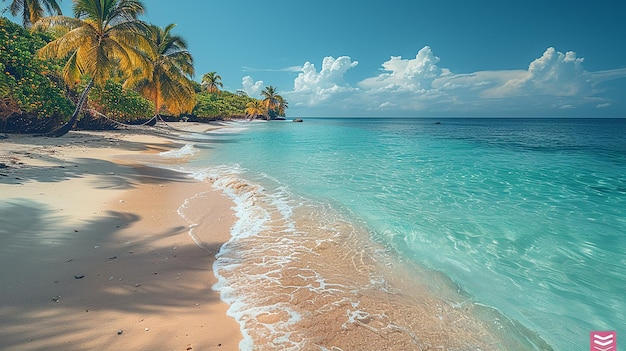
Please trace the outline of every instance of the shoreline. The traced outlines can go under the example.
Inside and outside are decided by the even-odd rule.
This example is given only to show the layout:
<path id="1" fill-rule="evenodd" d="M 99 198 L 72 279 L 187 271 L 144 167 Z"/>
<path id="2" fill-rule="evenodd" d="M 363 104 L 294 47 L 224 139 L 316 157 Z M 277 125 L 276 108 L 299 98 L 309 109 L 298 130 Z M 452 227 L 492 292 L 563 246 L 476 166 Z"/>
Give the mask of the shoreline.
<path id="1" fill-rule="evenodd" d="M 148 166 L 136 161 L 145 155 L 175 149 L 180 136 L 140 134 L 132 131 L 109 131 L 105 132 L 71 132 L 68 136 L 54 139 L 15 135 L 1 141 L 0 162 L 0 190 L 3 196 L 0 205 L 0 257 L 2 288 L 0 311 L 0 348 L 20 350 L 144 349 L 203 350 L 237 350 L 242 336 L 237 322 L 226 314 L 228 307 L 211 288 L 217 281 L 211 268 L 218 250 L 230 238 L 230 229 L 235 221 L 231 201 L 206 183 L 194 180 L 183 173 Z M 200 133 L 212 128 L 207 124 L 181 123 L 176 127 Z M 188 233 L 197 218 L 203 227 L 195 232 L 196 244 Z M 189 217 L 184 219 L 178 211 L 184 203 Z M 187 199 L 202 196 L 202 205 Z"/>
<path id="2" fill-rule="evenodd" d="M 314 138 L 308 138 L 277 158 L 278 162 L 265 159 L 265 146 L 269 145 L 269 139 L 279 138 L 281 134 L 267 133 L 263 129 L 240 140 L 234 135 L 229 148 L 208 156 L 205 163 L 200 155 L 191 166 L 197 177 L 214 181 L 213 185 L 233 199 L 239 220 L 233 228 L 231 240 L 222 247 L 215 269 L 224 300 L 231 304 L 230 315 L 240 321 L 244 335 L 241 349 L 396 349 L 431 349 L 440 348 L 498 350 L 552 349 L 534 329 L 529 329 L 496 309 L 475 300 L 450 278 L 439 271 L 432 270 L 400 255 L 380 237 L 357 212 L 351 212 L 349 208 L 297 188 L 304 180 L 294 181 L 304 173 L 299 173 L 300 158 Z M 321 153 L 338 164 L 342 157 Z M 263 150 L 258 152 L 245 153 L 247 149 Z M 271 168 L 279 170 L 284 174 L 278 175 Z M 310 172 L 316 170 L 303 167 Z"/>
<path id="3" fill-rule="evenodd" d="M 8 300 L 0 305 L 0 347 L 22 350 L 66 350 L 120 348 L 137 349 L 234 350 L 292 348 L 348 349 L 479 348 L 483 350 L 526 349 L 530 343 L 541 349 L 552 349 L 542 339 L 496 310 L 475 303 L 443 275 L 432 281 L 427 271 L 396 258 L 392 251 L 373 238 L 365 224 L 326 203 L 294 196 L 288 189 L 241 178 L 238 167 L 203 168 L 203 155 L 217 160 L 218 154 L 195 154 L 194 145 L 213 138 L 142 135 L 120 132 L 76 132 L 62 139 L 40 139 L 53 144 L 41 146 L 31 139 L 12 138 L 13 153 L 27 161 L 21 166 L 4 147 L 0 153 L 0 162 L 20 170 L 20 179 L 0 177 L 0 188 L 29 188 L 23 200 L 0 202 L 0 218 L 10 218 L 19 224 L 0 231 L 0 264 L 10 268 L 14 258 L 21 263 L 19 273 L 4 269 L 0 277 L 12 277 L 5 286 L 20 289 L 4 295 L 20 300 L 17 309 Z M 11 228 L 24 240 L 6 248 Z M 15 283 L 20 276 L 27 276 L 32 285 Z M 48 294 L 49 287 L 66 289 L 60 293 Z M 28 261 L 41 255 L 47 262 Z M 73 189 L 88 190 L 88 194 L 76 193 Z M 89 202 L 80 200 L 81 195 L 89 196 Z M 0 175 L 13 170 L 0 169 Z"/>

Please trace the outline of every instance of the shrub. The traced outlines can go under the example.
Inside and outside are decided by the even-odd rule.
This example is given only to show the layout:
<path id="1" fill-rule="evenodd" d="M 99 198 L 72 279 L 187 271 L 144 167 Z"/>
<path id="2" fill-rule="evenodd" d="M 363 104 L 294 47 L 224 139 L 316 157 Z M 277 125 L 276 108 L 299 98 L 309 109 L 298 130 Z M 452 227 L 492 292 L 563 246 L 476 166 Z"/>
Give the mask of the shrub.
<path id="1" fill-rule="evenodd" d="M 41 34 L 32 34 L 20 26 L 4 18 L 0 18 L 0 67 L 3 72 L 0 78 L 0 97 L 3 101 L 0 105 L 0 118 L 18 120 L 22 123 L 33 118 L 41 122 L 31 121 L 26 124 L 40 124 L 45 125 L 54 124 L 69 118 L 73 109 L 71 102 L 65 97 L 65 86 L 58 77 L 57 72 L 61 69 L 57 61 L 39 59 L 36 54 L 38 49 L 44 46 L 49 39 Z"/>
<path id="2" fill-rule="evenodd" d="M 128 89 L 123 89 L 122 85 L 110 79 L 104 87 L 94 86 L 89 95 L 89 106 L 106 116 L 121 122 L 131 122 L 148 117 L 151 117 L 154 110 L 154 104 L 150 101 L 141 96 L 138 92 Z"/>

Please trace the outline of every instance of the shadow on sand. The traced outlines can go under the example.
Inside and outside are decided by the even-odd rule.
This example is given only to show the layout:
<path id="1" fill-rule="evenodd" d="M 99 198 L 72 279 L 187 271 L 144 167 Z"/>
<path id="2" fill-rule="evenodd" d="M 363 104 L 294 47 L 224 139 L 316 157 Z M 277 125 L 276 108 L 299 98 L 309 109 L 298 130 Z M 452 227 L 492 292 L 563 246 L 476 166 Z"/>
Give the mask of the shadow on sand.
<path id="1" fill-rule="evenodd" d="M 125 329 L 126 335 L 143 331 L 144 325 L 140 322 L 161 315 L 172 309 L 194 306 L 198 302 L 219 300 L 216 294 L 210 294 L 210 285 L 199 289 L 196 282 L 185 279 L 190 272 L 199 271 L 210 275 L 212 258 L 219 249 L 219 244 L 208 245 L 208 252 L 191 243 L 166 249 L 158 248 L 157 241 L 188 231 L 187 227 L 179 226 L 164 228 L 157 232 L 133 233 L 131 238 L 141 238 L 130 242 L 123 231 L 132 231 L 132 225 L 142 219 L 138 215 L 130 213 L 110 212 L 86 222 L 81 227 L 69 227 L 63 224 L 64 218 L 40 203 L 25 200 L 0 203 L 0 349 L 53 350 L 80 349 L 80 345 L 90 345 L 94 340 L 80 340 L 82 334 L 92 338 L 95 330 L 102 334 L 97 344 L 106 345 L 119 341 L 118 329 Z M 106 325 L 93 325 L 100 315 L 109 312 L 133 313 L 141 316 L 134 326 L 118 325 L 113 319 Z M 67 334 L 71 336 L 71 344 L 63 339 Z M 144 345 L 158 350 L 160 345 Z M 199 263 L 190 266 L 189 260 Z"/>

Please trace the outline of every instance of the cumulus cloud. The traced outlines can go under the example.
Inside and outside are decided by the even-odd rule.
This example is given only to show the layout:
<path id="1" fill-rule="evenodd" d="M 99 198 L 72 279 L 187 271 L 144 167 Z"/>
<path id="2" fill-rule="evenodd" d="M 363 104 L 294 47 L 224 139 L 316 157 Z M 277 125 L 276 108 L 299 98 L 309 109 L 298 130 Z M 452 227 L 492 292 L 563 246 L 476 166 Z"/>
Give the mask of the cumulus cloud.
<path id="1" fill-rule="evenodd" d="M 378 89 L 391 90 L 395 89 L 415 91 L 426 90 L 430 89 L 433 81 L 442 74 L 442 70 L 437 65 L 440 59 L 434 55 L 430 47 L 426 46 L 419 51 L 414 59 L 403 59 L 399 56 L 393 56 L 381 65 L 384 72 L 376 77 L 366 79 L 359 83 L 359 86 L 368 89 Z"/>
<path id="2" fill-rule="evenodd" d="M 248 76 L 246 76 L 242 78 L 242 82 L 243 90 L 249 96 L 254 97 L 259 95 L 263 88 L 264 82 L 262 81 L 257 81 L 255 82 L 252 77 Z"/>
<path id="3" fill-rule="evenodd" d="M 294 81 L 294 88 L 293 95 L 304 104 L 313 106 L 319 103 L 339 94 L 354 91 L 354 89 L 347 84 L 344 79 L 344 74 L 350 69 L 358 65 L 358 61 L 352 61 L 350 57 L 346 56 L 335 58 L 328 56 L 323 59 L 321 70 L 318 72 L 314 64 L 307 61 L 302 67 L 300 72 Z"/>
<path id="4" fill-rule="evenodd" d="M 537 113 L 576 111 L 582 107 L 600 109 L 615 106 L 609 99 L 603 98 L 598 87 L 604 81 L 626 78 L 626 68 L 595 72 L 586 72 L 583 66 L 584 60 L 572 51 L 562 53 L 551 47 L 524 69 L 482 71 L 460 74 L 439 65 L 440 61 L 430 47 L 426 46 L 419 50 L 414 58 L 405 58 L 394 56 L 382 63 L 379 74 L 359 81 L 353 86 L 344 80 L 345 73 L 359 64 L 347 56 L 324 58 L 321 70 L 317 70 L 314 64 L 306 62 L 295 79 L 293 91 L 286 93 L 293 107 L 319 108 L 333 104 L 332 110 L 354 111 L 353 115 L 365 114 L 406 115 L 427 115 L 444 114 L 467 115 L 527 115 Z"/>
<path id="5" fill-rule="evenodd" d="M 556 51 L 552 46 L 545 51 L 541 57 L 530 63 L 528 70 L 524 72 L 523 76 L 519 78 L 510 79 L 502 85 L 491 90 L 485 92 L 485 97 L 506 97 L 526 95 L 575 96 L 591 92 L 592 88 L 591 76 L 583 68 L 583 58 L 578 58 L 575 52 L 571 51 L 564 53 Z"/>

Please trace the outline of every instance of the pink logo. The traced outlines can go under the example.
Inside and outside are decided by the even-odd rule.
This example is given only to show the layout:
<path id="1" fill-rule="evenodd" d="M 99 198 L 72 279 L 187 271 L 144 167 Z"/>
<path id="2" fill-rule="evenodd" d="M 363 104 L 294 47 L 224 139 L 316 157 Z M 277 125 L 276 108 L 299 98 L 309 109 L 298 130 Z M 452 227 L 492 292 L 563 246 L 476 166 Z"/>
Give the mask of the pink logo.
<path id="1" fill-rule="evenodd" d="M 591 331 L 590 334 L 590 351 L 617 351 L 617 335 L 616 331 Z"/>

